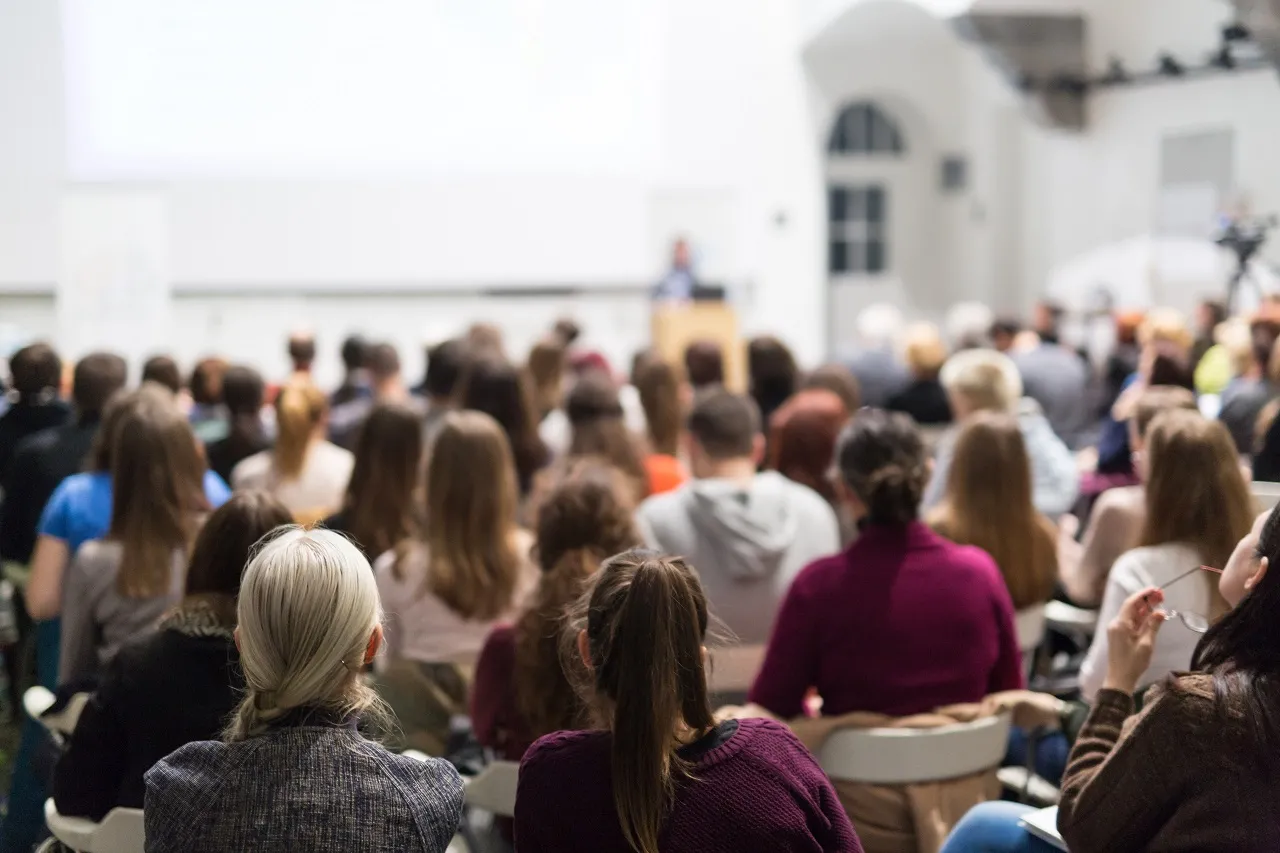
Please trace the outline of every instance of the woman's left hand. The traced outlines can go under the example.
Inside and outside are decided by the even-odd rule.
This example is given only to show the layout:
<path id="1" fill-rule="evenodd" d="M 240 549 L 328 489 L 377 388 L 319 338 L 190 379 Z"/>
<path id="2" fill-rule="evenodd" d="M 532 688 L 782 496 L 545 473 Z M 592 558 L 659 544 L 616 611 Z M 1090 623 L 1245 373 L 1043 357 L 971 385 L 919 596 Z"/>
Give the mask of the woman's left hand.
<path id="1" fill-rule="evenodd" d="M 1119 613 L 1108 627 L 1108 670 L 1102 687 L 1132 694 L 1140 677 L 1150 665 L 1156 637 L 1165 620 L 1165 614 L 1156 608 L 1164 601 L 1163 591 L 1156 587 L 1150 587 L 1132 595 L 1124 603 Z"/>

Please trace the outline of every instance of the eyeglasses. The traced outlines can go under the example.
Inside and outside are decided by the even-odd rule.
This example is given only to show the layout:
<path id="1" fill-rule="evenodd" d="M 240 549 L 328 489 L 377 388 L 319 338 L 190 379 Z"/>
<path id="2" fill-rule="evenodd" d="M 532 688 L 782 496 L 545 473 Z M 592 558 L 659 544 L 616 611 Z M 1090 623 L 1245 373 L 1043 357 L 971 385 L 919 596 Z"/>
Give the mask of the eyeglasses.
<path id="1" fill-rule="evenodd" d="M 1207 632 L 1210 626 L 1210 620 L 1205 616 L 1197 613 L 1174 610 L 1167 610 L 1165 614 L 1166 620 L 1179 619 L 1185 627 L 1194 632 L 1203 634 Z M 1162 590 L 1200 571 L 1207 571 L 1221 575 L 1224 570 L 1202 565 L 1182 574 L 1158 588 Z M 1146 604 L 1151 607 L 1149 599 Z"/>

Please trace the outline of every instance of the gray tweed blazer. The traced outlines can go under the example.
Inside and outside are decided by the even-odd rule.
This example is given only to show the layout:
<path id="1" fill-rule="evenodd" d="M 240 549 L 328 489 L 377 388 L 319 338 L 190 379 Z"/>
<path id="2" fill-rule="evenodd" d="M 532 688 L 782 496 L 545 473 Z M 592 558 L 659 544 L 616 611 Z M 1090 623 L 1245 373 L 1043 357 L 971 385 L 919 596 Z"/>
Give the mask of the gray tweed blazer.
<path id="1" fill-rule="evenodd" d="M 223 853 L 257 851 L 340 853 L 360 851 L 408 851 L 412 853 L 444 853 L 457 827 L 463 801 L 462 781 L 450 763 L 436 759 L 425 763 L 393 754 L 360 736 L 354 724 L 324 724 L 311 715 L 297 724 L 277 726 L 261 736 L 231 744 L 205 741 L 188 744 L 156 764 L 146 775 L 145 828 L 147 853 Z"/>

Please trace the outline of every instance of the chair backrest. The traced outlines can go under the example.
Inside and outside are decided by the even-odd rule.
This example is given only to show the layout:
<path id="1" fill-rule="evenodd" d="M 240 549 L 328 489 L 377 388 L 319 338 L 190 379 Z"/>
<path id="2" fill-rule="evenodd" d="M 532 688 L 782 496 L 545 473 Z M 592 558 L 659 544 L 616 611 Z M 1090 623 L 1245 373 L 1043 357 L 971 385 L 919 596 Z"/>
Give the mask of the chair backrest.
<path id="1" fill-rule="evenodd" d="M 960 778 L 998 767 L 1005 756 L 1011 724 L 1010 715 L 1004 714 L 966 723 L 928 729 L 842 729 L 828 736 L 818 753 L 819 764 L 831 779 L 882 785 L 902 785 Z"/>
<path id="2" fill-rule="evenodd" d="M 1251 490 L 1258 512 L 1264 512 L 1273 509 L 1280 501 L 1280 482 L 1251 482 Z"/>
<path id="3" fill-rule="evenodd" d="M 478 775 L 466 781 L 465 790 L 465 800 L 467 805 L 484 810 L 501 817 L 513 817 L 517 790 L 519 763 L 507 761 L 495 761 L 490 764 Z"/>
<path id="4" fill-rule="evenodd" d="M 1015 627 L 1019 650 L 1025 654 L 1036 650 L 1043 642 L 1046 626 L 1046 613 L 1044 605 L 1037 605 L 1018 611 L 1015 615 Z"/>
<path id="5" fill-rule="evenodd" d="M 763 663 L 765 648 L 763 644 L 728 646 L 713 649 L 711 653 L 711 663 L 709 675 L 709 689 L 714 694 L 745 693 L 749 691 Z"/>
<path id="6" fill-rule="evenodd" d="M 140 809 L 114 808 L 98 824 L 82 818 L 65 817 L 58 813 L 52 799 L 48 799 L 45 806 L 46 823 L 52 835 L 68 847 L 81 853 L 145 853 L 144 812 Z"/>

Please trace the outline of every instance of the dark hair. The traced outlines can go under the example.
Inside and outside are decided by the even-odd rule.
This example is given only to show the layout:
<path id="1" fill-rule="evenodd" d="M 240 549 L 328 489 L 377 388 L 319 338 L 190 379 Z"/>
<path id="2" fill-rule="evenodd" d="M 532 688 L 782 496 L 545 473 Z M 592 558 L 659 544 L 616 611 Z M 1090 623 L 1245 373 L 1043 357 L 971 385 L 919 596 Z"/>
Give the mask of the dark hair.
<path id="1" fill-rule="evenodd" d="M 830 391 L 840 397 L 848 412 L 853 413 L 861 409 L 861 390 L 857 377 L 844 365 L 833 362 L 815 368 L 806 378 L 803 384 L 803 390 L 820 389 Z"/>
<path id="2" fill-rule="evenodd" d="M 632 381 L 638 393 L 645 416 L 649 440 L 654 452 L 671 456 L 677 455 L 679 434 L 682 425 L 679 380 L 676 369 L 655 352 L 651 351 L 637 358 L 633 366 Z"/>
<path id="3" fill-rule="evenodd" d="M 1002 318 L 997 318 L 992 324 L 990 330 L 990 335 L 993 339 L 997 337 L 1007 337 L 1012 338 L 1017 336 L 1022 330 L 1022 323 L 1018 320 L 1013 318 L 1006 317 Z"/>
<path id="4" fill-rule="evenodd" d="M 287 352 L 296 369 L 308 369 L 316 358 L 316 342 L 314 336 L 309 333 L 296 333 L 289 338 Z"/>
<path id="5" fill-rule="evenodd" d="M 837 444 L 836 459 L 842 479 L 848 487 L 867 508 L 867 521 L 874 524 L 904 525 L 916 519 L 928 475 L 924 446 L 918 428 L 908 415 L 879 410 L 868 410 L 859 414 L 844 427 Z"/>
<path id="6" fill-rule="evenodd" d="M 267 492 L 252 492 L 237 493 L 209 516 L 196 539 L 187 569 L 186 595 L 215 595 L 238 596 L 241 577 L 257 542 L 277 527 L 293 523 L 293 517 L 285 506 Z"/>
<path id="7" fill-rule="evenodd" d="M 227 458 L 240 460 L 261 450 L 264 442 L 264 430 L 261 414 L 265 398 L 265 388 L 263 378 L 253 368 L 241 365 L 232 365 L 227 368 L 222 381 L 223 400 L 229 415 L 228 433 L 225 440 L 225 453 Z"/>
<path id="8" fill-rule="evenodd" d="M 1049 327 L 1035 330 L 1043 342 L 1051 344 L 1060 344 L 1061 326 L 1062 320 L 1066 313 L 1065 308 L 1058 302 L 1046 299 L 1040 301 L 1038 306 L 1047 316 Z"/>
<path id="9" fill-rule="evenodd" d="M 584 585 L 606 557 L 635 546 L 640 540 L 633 521 L 634 506 L 623 475 L 602 459 L 577 458 L 558 463 L 540 483 L 536 504 L 536 555 L 542 574 L 533 602 L 516 623 L 514 687 L 517 703 L 534 736 L 584 727 L 587 722 L 584 708 L 562 666 L 558 646 L 567 608 L 581 595 Z"/>
<path id="10" fill-rule="evenodd" d="M 705 453 L 714 461 L 749 456 L 754 451 L 754 439 L 761 431 L 761 421 L 758 407 L 750 397 L 732 393 L 720 387 L 702 393 L 695 401 L 687 422 L 688 431 Z"/>
<path id="11" fill-rule="evenodd" d="M 1152 363 L 1147 383 L 1150 386 L 1171 386 L 1184 388 L 1194 391 L 1194 372 L 1185 356 L 1162 352 L 1156 355 Z"/>
<path id="12" fill-rule="evenodd" d="M 799 374 L 792 352 L 777 337 L 763 336 L 754 338 L 748 344 L 747 351 L 748 371 L 751 395 L 756 401 L 762 414 L 766 418 L 794 393 L 797 387 Z"/>
<path id="13" fill-rule="evenodd" d="M 1246 731 L 1250 741 L 1244 750 L 1269 769 L 1275 746 L 1280 742 L 1280 626 L 1275 617 L 1280 608 L 1280 515 L 1274 508 L 1264 522 L 1253 557 L 1256 561 L 1266 557 L 1270 567 L 1257 586 L 1210 628 L 1197 645 L 1191 664 L 1192 670 L 1210 674 L 1213 679 L 1216 707 L 1224 730 L 1230 732 Z"/>
<path id="14" fill-rule="evenodd" d="M 1200 302 L 1200 307 L 1204 309 L 1209 313 L 1211 322 L 1209 332 L 1212 333 L 1213 329 L 1228 318 L 1229 314 L 1227 306 L 1223 301 L 1214 299 L 1207 299 Z"/>
<path id="15" fill-rule="evenodd" d="M 353 539 L 370 555 L 377 555 L 389 550 L 416 530 L 419 514 L 417 504 L 423 457 L 423 433 L 421 417 L 414 410 L 402 404 L 380 403 L 374 407 L 360 428 L 355 447 L 355 459 L 344 503 L 348 529 Z"/>
<path id="16" fill-rule="evenodd" d="M 553 328 L 553 333 L 562 343 L 567 348 L 577 341 L 581 333 L 580 325 L 574 320 L 570 318 L 562 318 L 556 322 Z"/>
<path id="17" fill-rule="evenodd" d="M 25 402 L 47 391 L 57 391 L 61 383 L 61 361 L 55 350 L 46 343 L 36 343 L 20 348 L 10 359 L 9 365 L 14 390 L 18 393 L 19 399 Z"/>
<path id="18" fill-rule="evenodd" d="M 349 372 L 365 367 L 368 356 L 368 344 L 361 335 L 351 335 L 346 338 L 341 347 L 341 358 L 346 369 Z"/>
<path id="19" fill-rule="evenodd" d="M 1250 332 L 1251 350 L 1254 361 L 1266 371 L 1269 365 L 1276 342 L 1280 337 L 1280 321 L 1272 314 L 1258 316 L 1252 319 L 1249 326 Z"/>
<path id="20" fill-rule="evenodd" d="M 180 372 L 176 361 L 169 356 L 159 355 L 149 358 L 144 364 L 142 374 L 142 383 L 150 382 L 158 384 L 175 394 L 180 393 L 182 385 Z"/>
<path id="21" fill-rule="evenodd" d="M 608 559 L 597 572 L 575 611 L 579 618 L 571 621 L 569 635 L 585 627 L 591 668 L 592 700 L 605 707 L 611 733 L 611 771 L 614 803 L 622 832 L 630 847 L 640 853 L 657 853 L 661 827 L 674 797 L 677 780 L 690 778 L 691 766 L 679 756 L 673 734 L 682 722 L 698 737 L 714 727 L 703 649 L 709 618 L 706 597 L 695 571 L 681 559 L 664 557 L 653 551 L 632 550 Z"/>
<path id="22" fill-rule="evenodd" d="M 1198 411 L 1197 403 L 1194 393 L 1184 387 L 1158 385 L 1147 388 L 1139 395 L 1131 417 L 1139 439 L 1145 437 L 1151 422 L 1162 412 L 1174 409 L 1182 409 Z"/>
<path id="23" fill-rule="evenodd" d="M 465 367 L 467 351 L 466 342 L 460 339 L 450 339 L 433 346 L 427 350 L 427 361 L 423 383 L 423 390 L 429 397 L 446 398 L 453 394 L 457 383 Z"/>
<path id="24" fill-rule="evenodd" d="M 550 452 L 537 433 L 531 395 L 520 371 L 495 352 L 486 352 L 470 360 L 455 389 L 456 402 L 460 408 L 476 410 L 490 415 L 504 429 L 514 456 L 521 495 L 528 494 L 532 486 L 534 474 L 549 462 Z"/>
<path id="25" fill-rule="evenodd" d="M 399 374 L 401 369 L 401 364 L 397 349 L 392 344 L 384 342 L 373 345 L 368 349 L 366 363 L 372 377 L 376 380 L 384 380 L 392 378 Z"/>
<path id="26" fill-rule="evenodd" d="M 190 377 L 189 388 L 192 399 L 195 403 L 207 405 L 219 405 L 223 400 L 223 381 L 228 365 L 224 359 L 218 358 L 207 358 L 199 361 L 194 368 Z"/>
<path id="27" fill-rule="evenodd" d="M 717 342 L 704 340 L 690 343 L 686 348 L 684 354 L 684 365 L 687 378 L 695 390 L 724 383 L 724 359 L 721 346 Z"/>
<path id="28" fill-rule="evenodd" d="M 585 374 L 575 382 L 566 399 L 565 408 L 572 430 L 569 452 L 570 456 L 595 456 L 603 458 L 627 475 L 633 482 L 637 499 L 648 495 L 648 481 L 645 467 L 635 440 L 626 427 L 617 387 L 609 375 L 599 371 L 592 371 Z"/>
<path id="29" fill-rule="evenodd" d="M 126 385 L 128 372 L 127 364 L 123 358 L 111 353 L 93 353 L 81 359 L 74 368 L 72 396 L 79 418 L 83 421 L 100 419 L 109 400 Z"/>

